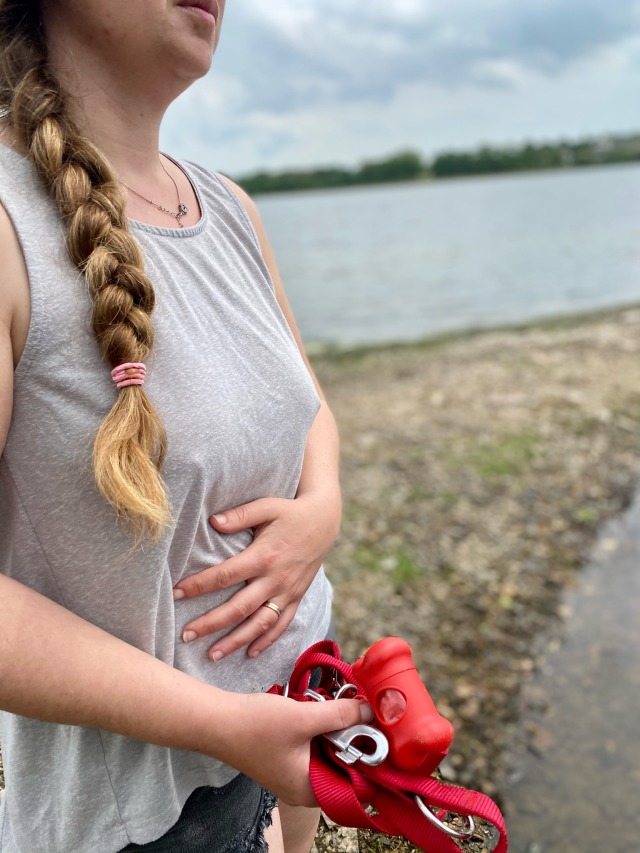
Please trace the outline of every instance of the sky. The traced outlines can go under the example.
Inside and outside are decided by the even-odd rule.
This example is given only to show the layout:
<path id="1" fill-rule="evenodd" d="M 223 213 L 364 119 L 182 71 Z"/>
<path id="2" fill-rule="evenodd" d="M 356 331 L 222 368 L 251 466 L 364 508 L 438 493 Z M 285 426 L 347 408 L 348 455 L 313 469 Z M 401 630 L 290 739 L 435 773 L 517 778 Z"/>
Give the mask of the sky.
<path id="1" fill-rule="evenodd" d="M 257 171 L 334 165 L 353 166 L 411 148 L 428 158 L 443 150 L 465 150 L 483 143 L 506 144 L 640 131 L 640 0 L 310 0 L 228 0 L 220 42 L 210 73 L 181 96 L 166 115 L 161 143 L 166 152 L 237 177 Z"/>

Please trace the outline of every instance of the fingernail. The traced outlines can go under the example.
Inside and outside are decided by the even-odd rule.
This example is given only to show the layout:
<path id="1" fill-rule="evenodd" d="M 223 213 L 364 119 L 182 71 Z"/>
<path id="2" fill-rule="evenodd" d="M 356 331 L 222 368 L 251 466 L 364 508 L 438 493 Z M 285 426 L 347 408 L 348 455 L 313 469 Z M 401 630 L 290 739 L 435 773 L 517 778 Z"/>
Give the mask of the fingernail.
<path id="1" fill-rule="evenodd" d="M 227 523 L 227 516 L 223 514 L 216 514 L 218 515 L 214 515 L 214 519 L 215 519 L 217 523 L 223 525 Z"/>
<path id="2" fill-rule="evenodd" d="M 197 637 L 197 632 L 190 630 L 185 630 L 182 636 L 183 642 L 188 643 L 196 639 Z"/>
<path id="3" fill-rule="evenodd" d="M 248 652 L 248 656 L 251 658 L 256 658 L 260 653 L 260 651 L 258 650 L 252 650 Z"/>
<path id="4" fill-rule="evenodd" d="M 364 702 L 363 701 L 360 705 L 361 722 L 366 723 L 372 722 L 374 718 L 374 714 L 372 709 L 370 705 Z"/>
<path id="5" fill-rule="evenodd" d="M 212 659 L 215 663 L 216 662 L 222 659 L 224 655 L 222 651 L 218 650 L 215 650 L 211 655 L 211 661 Z"/>
<path id="6" fill-rule="evenodd" d="M 185 598 L 185 594 L 184 590 L 177 588 L 173 590 L 173 600 L 175 601 L 180 600 Z"/>

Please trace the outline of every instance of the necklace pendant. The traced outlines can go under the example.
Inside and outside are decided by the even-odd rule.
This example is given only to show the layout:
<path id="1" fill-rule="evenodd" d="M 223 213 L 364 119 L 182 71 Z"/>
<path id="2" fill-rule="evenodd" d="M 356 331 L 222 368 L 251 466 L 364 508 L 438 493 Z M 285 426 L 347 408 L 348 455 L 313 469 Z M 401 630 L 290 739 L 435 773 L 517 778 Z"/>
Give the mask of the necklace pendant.
<path id="1" fill-rule="evenodd" d="M 161 205 L 138 192 L 122 182 L 126 189 L 158 209 L 158 210 L 167 214 L 175 218 L 180 228 L 184 227 L 181 220 L 189 211 L 188 205 L 181 202 L 177 185 L 174 179 L 164 166 L 160 158 L 160 165 L 162 169 L 169 178 L 173 184 L 176 192 L 178 203 L 178 210 L 175 212 Z"/>
<path id="2" fill-rule="evenodd" d="M 184 228 L 181 218 L 187 214 L 189 209 L 184 203 L 179 201 L 177 213 L 174 214 L 179 226 Z"/>

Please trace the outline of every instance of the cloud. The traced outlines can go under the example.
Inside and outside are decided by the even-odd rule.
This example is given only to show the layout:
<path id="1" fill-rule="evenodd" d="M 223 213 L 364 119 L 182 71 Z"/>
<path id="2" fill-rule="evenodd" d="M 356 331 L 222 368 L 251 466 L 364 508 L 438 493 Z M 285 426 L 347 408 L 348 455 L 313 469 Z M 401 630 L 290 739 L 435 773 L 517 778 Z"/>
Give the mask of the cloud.
<path id="1" fill-rule="evenodd" d="M 226 75 L 233 73 L 242 84 L 245 94 L 244 108 L 281 112 L 294 111 L 309 104 L 367 99 L 380 103 L 390 100 L 403 85 L 429 83 L 452 88 L 469 83 L 480 85 L 515 85 L 525 71 L 557 76 L 571 64 L 611 44 L 621 43 L 640 28 L 640 2 L 633 0 L 452 0 L 446 3 L 424 0 L 369 0 L 365 6 L 360 0 L 326 0 L 322 3 L 303 3 L 290 0 L 238 0 L 227 8 L 233 29 L 231 49 L 222 51 L 217 65 Z"/>

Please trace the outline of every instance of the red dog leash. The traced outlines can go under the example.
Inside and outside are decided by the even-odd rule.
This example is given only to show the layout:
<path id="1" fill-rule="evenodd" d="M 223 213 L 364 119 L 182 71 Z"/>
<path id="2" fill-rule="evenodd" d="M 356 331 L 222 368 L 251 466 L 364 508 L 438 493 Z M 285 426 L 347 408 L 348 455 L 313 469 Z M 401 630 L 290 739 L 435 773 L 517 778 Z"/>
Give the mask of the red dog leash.
<path id="1" fill-rule="evenodd" d="M 470 838 L 474 831 L 474 816 L 489 821 L 501 834 L 494 853 L 506 853 L 508 845 L 503 817 L 493 800 L 481 793 L 441 783 L 431 776 L 446 754 L 453 735 L 452 725 L 439 715 L 415 668 L 408 644 L 399 638 L 386 638 L 377 642 L 353 666 L 341 660 L 338 645 L 329 641 L 318 642 L 300 656 L 287 686 L 274 685 L 269 692 L 288 696 L 299 701 L 320 701 L 356 695 L 371 703 L 375 717 L 374 726 L 356 726 L 312 740 L 310 778 L 316 799 L 326 814 L 337 824 L 404 836 L 427 853 L 461 853 L 454 839 Z M 442 823 L 448 812 L 467 818 L 468 825 L 459 830 Z M 316 681 L 318 670 L 321 674 L 319 686 L 309 689 L 312 673 Z"/>

